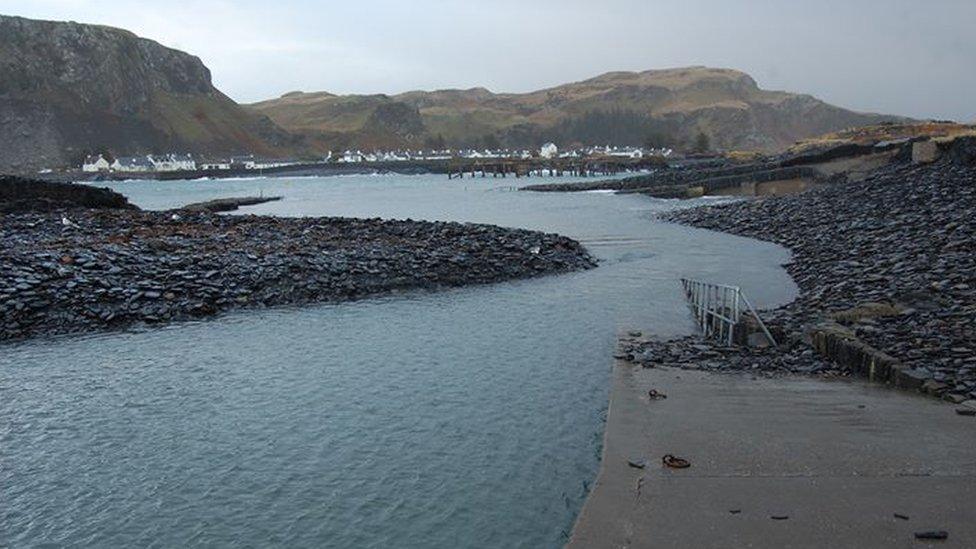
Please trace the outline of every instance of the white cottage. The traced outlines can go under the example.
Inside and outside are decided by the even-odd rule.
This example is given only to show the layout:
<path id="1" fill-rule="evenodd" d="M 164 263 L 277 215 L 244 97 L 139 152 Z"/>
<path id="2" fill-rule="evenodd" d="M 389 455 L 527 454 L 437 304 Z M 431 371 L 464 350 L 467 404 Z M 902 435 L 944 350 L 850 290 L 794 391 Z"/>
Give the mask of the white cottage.
<path id="1" fill-rule="evenodd" d="M 152 172 L 155 168 L 151 158 L 148 156 L 136 156 L 132 157 L 118 157 L 111 166 L 112 171 L 127 172 Z"/>
<path id="2" fill-rule="evenodd" d="M 94 155 L 87 156 L 82 166 L 82 172 L 95 173 L 109 170 L 112 166 L 103 155 L 100 154 L 96 156 Z"/>
<path id="3" fill-rule="evenodd" d="M 541 158 L 550 159 L 556 157 L 558 154 L 558 148 L 553 142 L 548 142 L 542 146 L 539 153 Z"/>
<path id="4" fill-rule="evenodd" d="M 634 147 L 625 147 L 619 148 L 615 147 L 609 154 L 613 157 L 619 157 L 635 159 L 639 159 L 643 158 L 644 154 L 642 149 Z"/>
<path id="5" fill-rule="evenodd" d="M 191 171 L 196 170 L 196 163 L 192 156 L 188 154 L 170 154 L 154 157 L 150 157 L 156 171 L 162 172 L 185 171 Z"/>
<path id="6" fill-rule="evenodd" d="M 228 170 L 232 167 L 229 161 L 219 160 L 208 160 L 202 162 L 198 165 L 198 169 L 206 171 L 213 171 Z"/>
<path id="7" fill-rule="evenodd" d="M 364 161 L 364 156 L 360 150 L 353 151 L 347 150 L 342 154 L 344 155 L 337 160 L 342 163 L 360 163 Z"/>

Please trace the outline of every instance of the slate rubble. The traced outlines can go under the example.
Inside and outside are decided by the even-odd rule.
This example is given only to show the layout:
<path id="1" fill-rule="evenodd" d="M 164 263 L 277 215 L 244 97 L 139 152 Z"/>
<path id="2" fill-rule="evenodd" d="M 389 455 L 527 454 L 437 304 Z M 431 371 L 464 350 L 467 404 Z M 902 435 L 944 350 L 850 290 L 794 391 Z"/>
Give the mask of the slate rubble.
<path id="1" fill-rule="evenodd" d="M 557 235 L 485 225 L 397 220 L 330 218 L 286 218 L 217 215 L 209 212 L 153 212 L 72 208 L 0 215 L 0 341 L 72 333 L 118 329 L 137 324 L 152 324 L 203 317 L 232 309 L 340 301 L 411 289 L 432 289 L 493 282 L 591 268 L 597 263 L 578 242 Z"/>
<path id="2" fill-rule="evenodd" d="M 765 321 L 784 344 L 778 349 L 720 348 L 691 337 L 665 343 L 631 337 L 622 339 L 622 354 L 649 366 L 664 364 L 711 370 L 750 370 L 765 373 L 804 373 L 845 376 L 853 372 L 817 354 L 811 346 L 810 329 L 825 325 L 894 359 L 920 390 L 957 403 L 976 400 L 976 162 L 976 139 L 959 139 L 937 163 L 926 165 L 890 164 L 860 182 L 829 185 L 794 196 L 765 198 L 670 212 L 665 218 L 679 223 L 775 242 L 793 250 L 793 259 L 786 267 L 800 288 L 800 296 L 788 306 L 762 313 Z"/>

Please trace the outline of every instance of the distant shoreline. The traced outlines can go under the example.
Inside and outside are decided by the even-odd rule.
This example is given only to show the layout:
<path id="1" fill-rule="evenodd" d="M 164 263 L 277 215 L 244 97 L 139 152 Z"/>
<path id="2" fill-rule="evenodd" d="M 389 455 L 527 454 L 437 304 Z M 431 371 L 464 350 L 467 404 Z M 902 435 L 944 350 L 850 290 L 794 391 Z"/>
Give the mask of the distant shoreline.
<path id="1" fill-rule="evenodd" d="M 107 172 L 91 173 L 78 170 L 63 172 L 40 174 L 31 177 L 48 181 L 75 182 L 126 181 L 138 180 L 155 181 L 165 181 L 209 179 L 315 176 L 352 175 L 380 173 L 394 173 L 404 175 L 414 175 L 436 173 L 446 174 L 448 169 L 447 161 L 425 161 L 423 162 L 380 162 L 365 164 L 306 163 L 262 169 L 186 170 L 163 172 Z"/>
<path id="2" fill-rule="evenodd" d="M 79 170 L 34 174 L 25 177 L 54 182 L 71 182 L 94 183 L 105 181 L 169 181 L 246 178 L 303 177 L 325 177 L 341 175 L 393 174 L 402 175 L 416 175 L 439 174 L 461 179 L 469 177 L 530 177 L 534 174 L 548 171 L 550 176 L 561 177 L 566 174 L 555 162 L 544 159 L 531 159 L 520 164 L 521 174 L 516 176 L 511 170 L 505 174 L 491 171 L 496 168 L 497 160 L 459 159 L 442 160 L 385 161 L 353 163 L 302 163 L 258 169 L 235 168 L 216 170 L 188 170 L 141 172 L 86 172 Z M 621 173 L 637 173 L 646 171 L 648 167 L 640 163 L 632 163 L 622 167 Z M 591 176 L 610 175 L 594 171 Z"/>

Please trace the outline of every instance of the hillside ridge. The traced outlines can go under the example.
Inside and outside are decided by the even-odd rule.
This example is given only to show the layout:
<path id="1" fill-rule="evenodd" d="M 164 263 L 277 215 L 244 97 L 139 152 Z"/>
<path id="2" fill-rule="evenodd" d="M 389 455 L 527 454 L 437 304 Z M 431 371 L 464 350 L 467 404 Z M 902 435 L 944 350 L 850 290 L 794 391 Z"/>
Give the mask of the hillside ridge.
<path id="1" fill-rule="evenodd" d="M 900 117 L 856 112 L 827 104 L 811 95 L 761 89 L 753 77 L 735 69 L 694 66 L 633 72 L 612 71 L 587 79 L 524 93 L 497 93 L 480 86 L 466 89 L 415 90 L 397 94 L 339 95 L 327 92 L 291 93 L 278 98 L 247 105 L 252 111 L 266 115 L 287 130 L 301 134 L 323 148 L 416 146 L 438 140 L 454 146 L 530 146 L 550 140 L 562 145 L 605 143 L 624 145 L 666 144 L 680 147 L 689 145 L 701 132 L 707 134 L 715 148 L 732 149 L 780 150 L 801 139 L 854 126 L 907 119 Z M 392 103 L 414 110 L 424 129 L 410 141 L 394 135 L 378 132 L 366 124 L 377 108 Z"/>

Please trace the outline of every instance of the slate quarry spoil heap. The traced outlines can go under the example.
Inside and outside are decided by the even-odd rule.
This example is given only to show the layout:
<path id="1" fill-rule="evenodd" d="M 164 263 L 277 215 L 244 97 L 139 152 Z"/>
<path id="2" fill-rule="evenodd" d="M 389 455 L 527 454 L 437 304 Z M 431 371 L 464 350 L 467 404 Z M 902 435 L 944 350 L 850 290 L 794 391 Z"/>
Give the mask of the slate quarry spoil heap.
<path id="1" fill-rule="evenodd" d="M 813 327 L 821 326 L 878 353 L 879 360 L 898 364 L 900 384 L 958 403 L 976 399 L 976 138 L 961 138 L 951 145 L 937 162 L 924 165 L 893 163 L 860 182 L 831 185 L 791 197 L 767 198 L 673 212 L 666 217 L 676 222 L 779 243 L 793 251 L 793 260 L 786 268 L 802 291 L 796 302 L 762 315 L 782 341 L 780 349 L 718 348 L 689 338 L 670 342 L 624 341 L 624 352 L 649 365 L 656 362 L 712 369 L 848 374 L 850 369 L 814 351 Z"/>
<path id="2" fill-rule="evenodd" d="M 501 281 L 590 268 L 596 263 L 578 242 L 557 235 L 485 225 L 372 219 L 227 216 L 204 212 L 149 212 L 132 209 L 75 207 L 0 214 L 0 341 L 47 335 L 93 331 L 207 316 L 233 308 L 339 301 L 409 289 L 431 289 Z"/>

